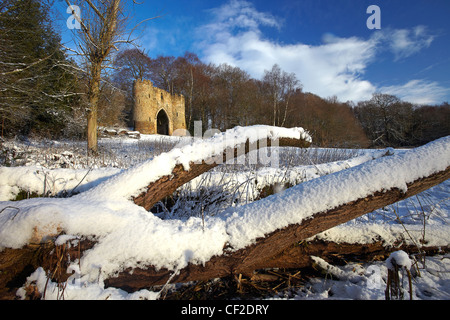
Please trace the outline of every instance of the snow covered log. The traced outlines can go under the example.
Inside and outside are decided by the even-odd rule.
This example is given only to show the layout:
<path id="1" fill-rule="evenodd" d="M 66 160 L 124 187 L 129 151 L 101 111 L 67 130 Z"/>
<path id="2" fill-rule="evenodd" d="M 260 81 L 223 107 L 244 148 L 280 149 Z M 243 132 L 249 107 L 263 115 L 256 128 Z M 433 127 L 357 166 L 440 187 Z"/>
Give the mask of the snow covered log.
<path id="1" fill-rule="evenodd" d="M 174 185 L 179 186 L 218 165 L 239 156 L 267 145 L 267 141 L 271 141 L 274 146 L 279 145 L 307 147 L 311 144 L 311 137 L 302 127 L 287 128 L 259 125 L 245 127 L 236 127 L 222 133 L 218 133 L 209 138 L 204 139 L 196 138 L 189 144 L 177 146 L 171 150 L 146 161 L 119 174 L 109 179 L 103 183 L 81 194 L 80 199 L 109 199 L 113 201 L 120 199 L 133 199 L 140 205 L 147 209 L 151 208 L 151 203 L 155 203 L 172 193 L 164 192 L 158 192 L 159 188 L 170 186 L 171 191 Z M 272 163 L 273 159 L 267 156 L 261 158 L 267 161 L 267 165 L 278 164 Z"/>
<path id="2" fill-rule="evenodd" d="M 83 194 L 83 198 L 115 199 L 120 198 L 132 198 L 136 204 L 149 210 L 159 201 L 172 194 L 177 188 L 218 165 L 266 146 L 276 146 L 309 147 L 311 143 L 311 136 L 302 128 L 285 128 L 260 125 L 245 127 L 237 127 L 204 139 L 194 139 L 190 144 L 178 146 L 173 149 L 124 172 L 112 178 L 93 189 Z M 271 166 L 278 166 L 278 158 L 262 153 L 258 154 L 259 161 Z"/>
<path id="3" fill-rule="evenodd" d="M 368 243 L 338 243 L 315 239 L 309 241 L 303 241 L 295 243 L 285 250 L 269 259 L 265 264 L 266 268 L 274 268 L 297 269 L 313 266 L 312 256 L 318 256 L 332 264 L 342 265 L 348 263 L 349 261 L 356 262 L 382 261 L 386 259 L 392 251 L 399 250 L 403 250 L 411 254 L 423 253 L 430 255 L 442 254 L 444 252 L 450 252 L 450 244 L 446 246 L 432 246 L 424 245 L 419 248 L 415 245 L 405 243 L 403 239 L 398 239 L 394 245 L 387 245 L 383 240 L 375 241 Z"/>
<path id="4" fill-rule="evenodd" d="M 133 197 L 134 203 L 143 207 L 148 211 L 157 203 L 166 197 L 172 195 L 176 189 L 220 164 L 242 155 L 258 149 L 261 147 L 272 145 L 272 139 L 269 137 L 250 143 L 249 140 L 239 145 L 222 151 L 222 155 L 211 157 L 198 163 L 190 162 L 187 170 L 182 164 L 177 164 L 173 169 L 170 175 L 166 175 L 151 183 L 147 186 L 146 190 L 142 192 L 137 196 Z M 307 147 L 310 145 L 310 141 L 292 138 L 279 138 L 276 142 L 276 146 Z"/>
<path id="5" fill-rule="evenodd" d="M 400 189 L 396 187 L 386 190 L 377 191 L 372 194 L 344 204 L 329 210 L 315 213 L 300 223 L 291 225 L 274 231 L 262 237 L 256 239 L 254 243 L 239 250 L 233 250 L 229 247 L 224 249 L 223 255 L 215 256 L 203 265 L 191 264 L 175 273 L 171 270 L 163 269 L 157 270 L 153 268 L 126 270 L 115 277 L 111 277 L 105 281 L 106 286 L 118 287 L 128 291 L 135 291 L 149 286 L 165 284 L 170 278 L 171 282 L 184 282 L 209 279 L 226 276 L 232 274 L 244 274 L 251 276 L 254 270 L 266 268 L 283 267 L 299 267 L 308 265 L 309 255 L 302 256 L 303 260 L 291 264 L 285 259 L 297 258 L 289 255 L 297 251 L 292 249 L 298 242 L 309 238 L 321 232 L 375 210 L 417 194 L 450 178 L 450 165 L 446 169 L 408 183 L 405 189 Z M 298 194 L 299 197 L 307 197 L 309 194 Z M 324 202 L 327 195 L 323 195 Z"/>
<path id="6" fill-rule="evenodd" d="M 120 287 L 132 291 L 158 284 L 163 284 L 173 275 L 171 282 L 191 281 L 219 277 L 235 273 L 249 273 L 266 265 L 296 243 L 334 226 L 427 189 L 450 178 L 450 137 L 445 137 L 421 147 L 367 162 L 357 166 L 305 182 L 255 202 L 230 208 L 218 215 L 202 218 L 192 217 L 186 220 L 162 220 L 130 201 L 133 196 L 145 190 L 149 183 L 169 174 L 178 163 L 187 168 L 198 160 L 204 160 L 208 150 L 202 157 L 200 148 L 188 153 L 187 146 L 119 174 L 94 188 L 72 197 L 63 199 L 45 198 L 0 203 L 0 261 L 2 253 L 29 247 L 35 230 L 45 230 L 50 235 L 55 235 L 54 244 L 62 244 L 82 238 L 96 241 L 87 249 L 83 245 L 80 258 L 70 262 L 70 267 L 82 281 L 101 281 L 108 286 Z M 239 137 L 243 143 L 249 139 L 249 133 Z M 224 148 L 216 154 L 222 157 Z M 258 137 L 249 142 L 259 141 Z"/>

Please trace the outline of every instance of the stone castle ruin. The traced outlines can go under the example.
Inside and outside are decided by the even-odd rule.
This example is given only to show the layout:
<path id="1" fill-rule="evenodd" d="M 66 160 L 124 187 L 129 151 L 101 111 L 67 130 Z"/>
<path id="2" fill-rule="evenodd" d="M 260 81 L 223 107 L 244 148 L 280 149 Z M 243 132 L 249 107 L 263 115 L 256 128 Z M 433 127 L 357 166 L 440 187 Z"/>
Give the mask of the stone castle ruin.
<path id="1" fill-rule="evenodd" d="M 136 80 L 133 87 L 134 103 L 133 110 L 134 130 L 138 131 L 143 134 L 154 134 L 171 135 L 177 130 L 177 136 L 186 131 L 185 114 L 185 99 L 183 95 L 172 95 L 167 91 L 154 87 L 151 81 L 147 80 Z"/>

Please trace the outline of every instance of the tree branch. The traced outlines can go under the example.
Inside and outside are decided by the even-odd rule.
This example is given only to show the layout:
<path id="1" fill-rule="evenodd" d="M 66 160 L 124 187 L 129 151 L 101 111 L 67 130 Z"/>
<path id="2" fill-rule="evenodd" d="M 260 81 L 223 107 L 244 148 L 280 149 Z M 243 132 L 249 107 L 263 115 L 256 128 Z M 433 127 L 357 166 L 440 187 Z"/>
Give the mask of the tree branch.
<path id="1" fill-rule="evenodd" d="M 0 73 L 1 76 L 4 76 L 16 73 L 22 72 L 34 66 L 47 60 L 51 57 L 52 57 L 54 53 L 53 53 L 49 55 L 32 63 L 28 64 L 26 67 L 19 69 L 17 69 L 7 72 Z"/>

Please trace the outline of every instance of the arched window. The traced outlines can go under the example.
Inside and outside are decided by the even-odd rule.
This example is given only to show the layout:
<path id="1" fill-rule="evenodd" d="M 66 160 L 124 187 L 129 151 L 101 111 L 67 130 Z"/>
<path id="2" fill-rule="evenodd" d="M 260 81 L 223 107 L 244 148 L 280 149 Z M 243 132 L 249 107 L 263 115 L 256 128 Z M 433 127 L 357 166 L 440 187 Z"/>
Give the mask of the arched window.
<path id="1" fill-rule="evenodd" d="M 158 134 L 169 135 L 169 119 L 166 113 L 162 108 L 158 113 L 157 116 L 157 132 Z"/>

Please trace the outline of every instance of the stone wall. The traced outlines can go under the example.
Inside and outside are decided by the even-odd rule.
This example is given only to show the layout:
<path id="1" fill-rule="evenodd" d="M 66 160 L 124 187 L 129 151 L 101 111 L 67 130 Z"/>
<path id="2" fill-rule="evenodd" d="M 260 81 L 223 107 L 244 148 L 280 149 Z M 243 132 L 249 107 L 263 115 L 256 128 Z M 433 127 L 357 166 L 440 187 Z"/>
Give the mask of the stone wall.
<path id="1" fill-rule="evenodd" d="M 147 80 L 136 80 L 133 87 L 134 101 L 133 115 L 134 123 L 134 130 L 138 131 L 143 134 L 157 134 L 160 127 L 160 134 L 166 133 L 162 131 L 164 126 L 162 113 L 165 112 L 168 119 L 167 130 L 168 135 L 172 135 L 175 130 L 180 129 L 186 129 L 185 114 L 185 100 L 183 95 L 172 95 L 164 90 L 154 87 L 151 81 Z M 158 128 L 158 113 L 160 122 Z"/>

